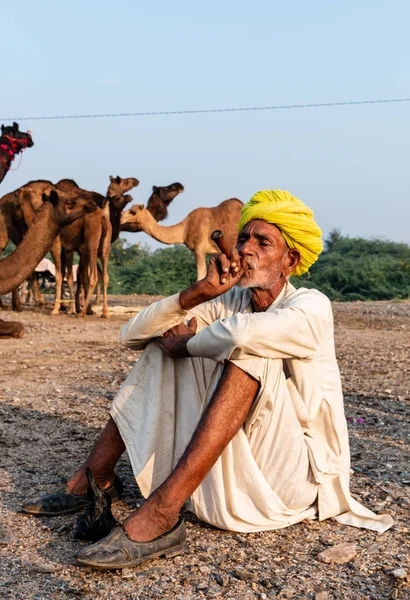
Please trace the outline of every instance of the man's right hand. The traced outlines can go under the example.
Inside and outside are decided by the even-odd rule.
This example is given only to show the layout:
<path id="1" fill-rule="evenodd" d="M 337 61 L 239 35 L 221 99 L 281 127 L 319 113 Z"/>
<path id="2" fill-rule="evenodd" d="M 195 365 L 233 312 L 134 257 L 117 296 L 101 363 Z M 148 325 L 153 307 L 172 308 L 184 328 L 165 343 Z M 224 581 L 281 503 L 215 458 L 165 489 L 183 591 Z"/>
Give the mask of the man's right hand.
<path id="1" fill-rule="evenodd" d="M 246 261 L 242 261 L 236 248 L 230 250 L 231 256 L 229 260 L 225 254 L 214 255 L 210 260 L 205 278 L 195 283 L 191 286 L 180 293 L 179 299 L 180 305 L 183 310 L 188 310 L 202 303 L 213 299 L 225 293 L 235 285 L 240 279 L 244 273 L 247 267 Z"/>

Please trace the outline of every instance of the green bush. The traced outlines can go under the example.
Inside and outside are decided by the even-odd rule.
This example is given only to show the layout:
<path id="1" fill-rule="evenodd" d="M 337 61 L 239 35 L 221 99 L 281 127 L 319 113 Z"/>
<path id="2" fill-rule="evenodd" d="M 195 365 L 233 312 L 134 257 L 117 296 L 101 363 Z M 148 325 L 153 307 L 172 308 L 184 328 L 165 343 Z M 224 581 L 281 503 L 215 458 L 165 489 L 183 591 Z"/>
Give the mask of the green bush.
<path id="1" fill-rule="evenodd" d="M 325 242 L 325 248 L 319 259 L 311 268 L 309 274 L 296 278 L 292 278 L 292 282 L 298 287 L 302 286 L 318 288 L 333 300 L 347 301 L 358 300 L 375 300 L 402 299 L 410 297 L 410 246 L 381 239 L 350 238 L 341 236 L 339 230 L 333 230 Z"/>

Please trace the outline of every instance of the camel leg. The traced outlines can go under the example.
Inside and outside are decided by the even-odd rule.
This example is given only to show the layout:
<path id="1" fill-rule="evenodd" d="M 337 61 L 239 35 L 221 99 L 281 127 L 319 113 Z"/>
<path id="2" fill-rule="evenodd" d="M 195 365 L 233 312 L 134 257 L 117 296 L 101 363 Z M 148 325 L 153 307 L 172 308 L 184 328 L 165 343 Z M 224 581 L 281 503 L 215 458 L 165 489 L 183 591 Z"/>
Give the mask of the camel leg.
<path id="1" fill-rule="evenodd" d="M 21 312 L 22 310 L 20 299 L 19 288 L 19 286 L 13 290 L 12 293 L 12 307 L 13 311 L 17 312 Z"/>
<path id="2" fill-rule="evenodd" d="M 39 306 L 43 306 L 47 303 L 46 302 L 43 296 L 40 291 L 40 288 L 39 288 L 37 276 L 34 274 L 29 278 L 29 282 L 31 285 L 31 287 L 34 298 L 35 304 Z"/>
<path id="3" fill-rule="evenodd" d="M 70 305 L 68 313 L 71 314 L 75 314 L 75 298 L 74 289 L 73 266 L 73 262 L 74 254 L 74 252 L 66 253 L 66 261 L 65 270 L 67 283 L 69 288 L 70 300 Z"/>
<path id="4" fill-rule="evenodd" d="M 102 252 L 102 268 L 103 296 L 103 305 L 101 317 L 104 318 L 109 318 L 108 304 L 107 293 L 109 281 L 108 266 L 108 261 L 111 243 L 110 236 L 107 235 L 104 240 Z"/>
<path id="5" fill-rule="evenodd" d="M 53 242 L 50 250 L 55 266 L 55 301 L 53 309 L 50 315 L 58 315 L 60 311 L 61 305 L 62 283 L 62 259 L 61 255 L 62 251 L 60 239 L 58 236 Z"/>
<path id="6" fill-rule="evenodd" d="M 22 323 L 18 322 L 12 322 L 14 321 L 7 322 L 0 319 L 0 338 L 5 337 L 10 337 L 19 338 L 23 337 L 24 333 L 24 327 Z"/>
<path id="7" fill-rule="evenodd" d="M 82 302 L 82 292 L 84 289 L 84 282 L 83 265 L 82 260 L 80 255 L 80 259 L 79 266 L 77 272 L 76 292 L 75 301 L 76 312 L 79 313 L 81 312 Z"/>
<path id="8" fill-rule="evenodd" d="M 83 318 L 88 314 L 93 314 L 91 310 L 90 302 L 96 286 L 98 280 L 97 257 L 97 249 L 93 249 L 88 256 L 89 256 L 89 260 L 86 259 L 83 272 L 84 281 L 85 299 L 84 304 L 78 316 Z M 89 311 L 90 309 L 91 313 Z"/>
<path id="9" fill-rule="evenodd" d="M 23 283 L 21 286 L 20 299 L 22 303 L 26 303 L 27 299 L 28 301 L 29 281 L 27 280 L 23 282 Z"/>
<path id="10" fill-rule="evenodd" d="M 202 280 L 205 276 L 207 271 L 206 260 L 206 253 L 202 252 L 198 249 L 196 253 L 195 254 L 197 273 L 197 281 Z"/>

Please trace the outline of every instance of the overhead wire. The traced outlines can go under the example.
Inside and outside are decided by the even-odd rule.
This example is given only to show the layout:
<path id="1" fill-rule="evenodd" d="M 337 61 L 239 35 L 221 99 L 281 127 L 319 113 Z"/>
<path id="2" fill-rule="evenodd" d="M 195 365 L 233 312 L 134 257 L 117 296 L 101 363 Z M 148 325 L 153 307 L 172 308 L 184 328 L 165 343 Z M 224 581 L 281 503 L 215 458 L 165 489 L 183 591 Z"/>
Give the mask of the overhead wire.
<path id="1" fill-rule="evenodd" d="M 0 117 L 0 121 L 18 121 L 55 120 L 108 118 L 119 117 L 132 117 L 155 116 L 203 114 L 216 113 L 249 112 L 256 111 L 267 111 L 296 109 L 345 106 L 378 104 L 399 103 L 410 102 L 410 98 L 398 98 L 394 99 L 382 99 L 334 102 L 313 103 L 263 106 L 198 109 L 179 110 L 151 111 L 120 113 L 86 114 L 74 115 L 63 115 L 6 117 Z"/>

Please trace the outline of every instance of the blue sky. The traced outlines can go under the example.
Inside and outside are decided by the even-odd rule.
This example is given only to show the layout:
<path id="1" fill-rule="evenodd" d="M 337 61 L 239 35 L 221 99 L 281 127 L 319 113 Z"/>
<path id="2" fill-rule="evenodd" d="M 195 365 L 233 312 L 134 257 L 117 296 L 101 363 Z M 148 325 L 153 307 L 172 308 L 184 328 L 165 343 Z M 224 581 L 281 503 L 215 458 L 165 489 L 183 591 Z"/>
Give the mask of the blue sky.
<path id="1" fill-rule="evenodd" d="M 0 118 L 51 115 L 129 112 L 274 105 L 391 98 L 410 98 L 410 45 L 408 31 L 410 4 L 405 1 L 267 1 L 149 2 L 90 0 L 63 2 L 21 0 L 2 4 L 1 21 L 3 55 Z M 176 223 L 197 206 L 215 206 L 222 200 L 235 196 L 245 201 L 260 188 L 288 189 L 312 207 L 325 236 L 333 227 L 350 236 L 379 237 L 410 243 L 409 161 L 410 153 L 410 103 L 221 114 L 132 117 L 80 120 L 20 121 L 21 129 L 32 129 L 35 146 L 25 153 L 20 168 L 6 177 L 1 188 L 2 195 L 31 179 L 73 177 L 83 187 L 102 192 L 107 188 L 109 175 L 136 176 L 142 183 L 133 193 L 135 203 L 146 203 L 153 185 L 164 185 L 178 180 L 187 190 L 172 203 L 167 224 Z M 152 240 L 143 234 L 126 234 L 130 242 L 147 242 Z"/>

